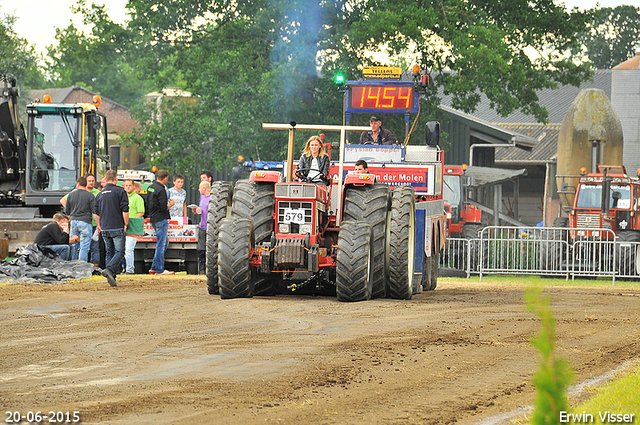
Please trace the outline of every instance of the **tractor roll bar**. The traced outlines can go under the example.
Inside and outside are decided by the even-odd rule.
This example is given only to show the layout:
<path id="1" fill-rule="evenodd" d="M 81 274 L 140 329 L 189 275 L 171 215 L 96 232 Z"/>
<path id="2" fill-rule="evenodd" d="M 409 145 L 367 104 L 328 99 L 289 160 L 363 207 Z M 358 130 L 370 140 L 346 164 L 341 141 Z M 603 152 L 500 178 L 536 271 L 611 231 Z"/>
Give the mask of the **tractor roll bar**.
<path id="1" fill-rule="evenodd" d="M 342 193 L 343 181 L 343 158 L 346 135 L 346 131 L 356 131 L 361 132 L 370 130 L 370 126 L 354 126 L 299 124 L 292 122 L 288 124 L 263 123 L 263 129 L 285 130 L 289 130 L 289 137 L 287 161 L 287 171 L 286 182 L 292 182 L 293 157 L 294 153 L 295 133 L 295 129 L 304 130 L 333 131 L 340 131 L 339 166 L 338 193 Z M 339 226 L 341 221 L 341 207 L 336 210 L 336 225 Z"/>

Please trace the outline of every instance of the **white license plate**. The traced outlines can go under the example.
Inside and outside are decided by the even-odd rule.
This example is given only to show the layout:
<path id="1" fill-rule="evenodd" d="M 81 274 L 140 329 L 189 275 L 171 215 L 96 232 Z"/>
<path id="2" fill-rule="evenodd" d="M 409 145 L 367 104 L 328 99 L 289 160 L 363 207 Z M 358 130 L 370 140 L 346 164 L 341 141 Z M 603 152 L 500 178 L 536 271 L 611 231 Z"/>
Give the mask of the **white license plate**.
<path id="1" fill-rule="evenodd" d="M 288 223 L 305 224 L 305 209 L 296 209 L 286 208 L 284 209 L 283 222 Z"/>

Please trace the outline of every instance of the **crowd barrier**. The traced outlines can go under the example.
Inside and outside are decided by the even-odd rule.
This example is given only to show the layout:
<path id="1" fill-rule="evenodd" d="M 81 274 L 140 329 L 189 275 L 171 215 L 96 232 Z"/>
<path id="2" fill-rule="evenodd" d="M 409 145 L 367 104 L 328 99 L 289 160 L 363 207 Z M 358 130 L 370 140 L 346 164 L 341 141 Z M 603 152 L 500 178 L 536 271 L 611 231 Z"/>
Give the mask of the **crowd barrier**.
<path id="1" fill-rule="evenodd" d="M 628 237 L 621 237 L 608 229 L 563 228 L 488 226 L 481 231 L 479 239 L 449 238 L 444 251 L 440 257 L 440 267 L 444 270 L 454 270 L 467 276 L 479 275 L 481 280 L 485 274 L 521 274 L 571 278 L 595 278 L 604 277 L 611 278 L 613 283 L 618 279 L 640 279 L 640 242 L 630 241 Z"/>

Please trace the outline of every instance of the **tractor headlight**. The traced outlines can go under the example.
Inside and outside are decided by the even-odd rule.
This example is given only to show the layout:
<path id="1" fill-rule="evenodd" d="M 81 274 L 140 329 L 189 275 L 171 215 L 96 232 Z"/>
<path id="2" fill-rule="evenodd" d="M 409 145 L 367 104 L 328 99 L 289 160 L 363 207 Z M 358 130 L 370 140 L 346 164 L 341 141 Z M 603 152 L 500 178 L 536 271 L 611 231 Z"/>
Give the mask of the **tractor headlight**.
<path id="1" fill-rule="evenodd" d="M 310 234 L 312 230 L 312 225 L 310 224 L 302 224 L 304 225 L 300 225 L 299 230 L 300 230 L 300 234 L 304 234 L 308 233 Z"/>
<path id="2" fill-rule="evenodd" d="M 290 233 L 290 224 L 288 223 L 279 223 L 278 228 L 278 233 L 284 234 L 286 233 Z"/>

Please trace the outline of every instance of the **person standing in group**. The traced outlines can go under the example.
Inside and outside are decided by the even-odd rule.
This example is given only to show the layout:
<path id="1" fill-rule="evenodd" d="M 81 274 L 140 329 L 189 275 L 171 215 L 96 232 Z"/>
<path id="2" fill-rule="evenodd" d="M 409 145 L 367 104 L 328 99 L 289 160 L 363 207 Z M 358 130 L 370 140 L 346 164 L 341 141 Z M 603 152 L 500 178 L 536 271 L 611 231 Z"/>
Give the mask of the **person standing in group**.
<path id="1" fill-rule="evenodd" d="M 134 183 L 131 179 L 123 180 L 123 189 L 127 192 L 129 203 L 129 224 L 126 230 L 125 255 L 125 274 L 135 274 L 135 269 L 134 262 L 135 258 L 134 253 L 138 237 L 144 235 L 144 221 L 143 217 L 145 212 L 144 200 L 140 195 L 136 193 Z"/>
<path id="2" fill-rule="evenodd" d="M 187 193 L 183 188 L 185 176 L 175 173 L 173 181 L 173 187 L 167 190 L 167 197 L 176 203 L 169 209 L 171 219 L 177 219 L 183 222 L 183 224 L 187 224 L 184 220 L 186 219 L 187 215 L 186 199 Z"/>
<path id="3" fill-rule="evenodd" d="M 210 185 L 213 183 L 213 176 L 212 172 L 207 170 L 203 170 L 202 172 L 201 170 L 200 177 L 201 181 L 208 181 Z"/>
<path id="4" fill-rule="evenodd" d="M 100 235 L 97 240 L 91 239 L 90 254 L 90 262 L 97 266 L 101 265 L 100 264 L 101 254 L 101 247 L 104 251 L 104 242 Z M 95 198 L 100 191 L 95 187 L 96 179 L 95 175 L 91 173 L 86 175 L 87 181 L 87 190 L 91 192 Z M 92 230 L 94 233 L 97 229 L 97 223 L 92 219 Z"/>
<path id="5" fill-rule="evenodd" d="M 53 250 L 59 254 L 62 259 L 66 261 L 71 260 L 71 246 L 69 245 L 79 241 L 79 237 L 77 235 L 72 237 L 69 236 L 69 218 L 62 213 L 56 213 L 53 217 L 53 221 L 44 226 L 35 237 L 34 243 L 40 246 L 45 246 Z"/>
<path id="6" fill-rule="evenodd" d="M 116 186 L 117 180 L 117 173 L 113 170 L 108 170 L 105 175 L 105 185 L 96 198 L 95 202 L 94 215 L 98 228 L 104 239 L 106 251 L 106 266 L 102 273 L 103 276 L 107 278 L 110 286 L 117 286 L 115 277 L 122 269 L 122 263 L 125 252 L 125 232 L 129 222 L 129 202 L 127 194 L 123 188 Z"/>
<path id="7" fill-rule="evenodd" d="M 199 183 L 200 200 L 199 207 L 191 209 L 196 214 L 200 214 L 201 218 L 199 224 L 197 240 L 197 254 L 199 262 L 199 274 L 206 274 L 206 241 L 207 219 L 211 187 L 208 181 L 204 180 Z"/>
<path id="8" fill-rule="evenodd" d="M 70 218 L 70 236 L 79 236 L 79 243 L 73 245 L 72 250 L 72 258 L 81 260 L 87 262 L 89 261 L 89 253 L 93 231 L 92 227 L 93 213 L 95 198 L 93 194 L 87 190 L 87 181 L 86 177 L 82 176 L 77 179 L 76 189 L 68 194 L 65 206 L 65 212 Z"/>
<path id="9" fill-rule="evenodd" d="M 168 222 L 170 218 L 169 208 L 175 204 L 173 200 L 168 200 L 165 186 L 168 180 L 169 171 L 163 170 L 159 170 L 156 176 L 156 181 L 147 189 L 148 197 L 149 215 L 150 221 L 156 233 L 156 250 L 149 274 L 155 274 L 172 275 L 176 273 L 164 269 L 164 265 L 165 261 L 164 256 L 168 243 Z"/>

